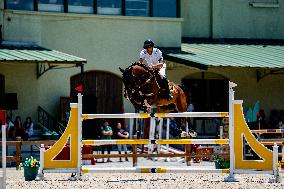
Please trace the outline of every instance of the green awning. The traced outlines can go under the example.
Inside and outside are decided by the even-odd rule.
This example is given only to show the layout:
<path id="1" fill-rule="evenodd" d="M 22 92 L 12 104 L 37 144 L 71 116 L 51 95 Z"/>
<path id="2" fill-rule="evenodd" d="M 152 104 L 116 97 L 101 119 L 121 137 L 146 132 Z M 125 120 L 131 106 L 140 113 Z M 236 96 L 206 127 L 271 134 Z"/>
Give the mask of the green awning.
<path id="1" fill-rule="evenodd" d="M 207 69 L 210 67 L 230 67 L 253 68 L 261 68 L 276 69 L 280 69 L 284 68 L 284 46 L 276 45 L 262 45 L 228 44 L 219 44 L 197 43 L 183 43 L 181 49 L 182 50 L 163 51 L 165 59 L 171 61 L 182 64 L 201 69 Z"/>
<path id="2" fill-rule="evenodd" d="M 44 48 L 30 43 L 4 42 L 0 45 L 0 67 L 2 63 L 36 63 L 38 67 L 38 77 L 50 69 L 55 68 L 60 68 L 73 67 L 80 66 L 88 62 L 85 59 L 72 55 L 55 50 L 51 50 L 46 48 Z"/>

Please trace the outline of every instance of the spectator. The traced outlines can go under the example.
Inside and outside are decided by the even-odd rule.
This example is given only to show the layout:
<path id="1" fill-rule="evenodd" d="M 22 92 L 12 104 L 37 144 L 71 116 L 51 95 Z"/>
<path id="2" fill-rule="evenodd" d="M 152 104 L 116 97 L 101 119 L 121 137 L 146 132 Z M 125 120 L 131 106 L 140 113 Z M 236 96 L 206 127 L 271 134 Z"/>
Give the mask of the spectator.
<path id="1" fill-rule="evenodd" d="M 105 120 L 102 127 L 101 126 L 102 139 L 105 140 L 111 140 L 111 138 L 113 134 L 112 129 L 109 125 L 108 121 L 106 120 Z M 112 147 L 111 145 L 102 145 L 102 153 L 103 155 L 106 147 L 109 155 Z M 107 160 L 107 162 L 112 162 L 109 157 Z M 104 157 L 102 161 L 103 163 L 104 161 Z"/>
<path id="2" fill-rule="evenodd" d="M 269 118 L 269 124 L 268 122 L 270 129 L 279 129 L 280 123 L 280 118 L 279 111 L 277 110 L 272 110 L 270 115 Z"/>
<path id="3" fill-rule="evenodd" d="M 116 134 L 116 138 L 119 139 L 127 139 L 129 137 L 129 133 L 123 129 L 121 127 L 121 123 L 119 122 L 118 121 L 115 133 Z M 117 145 L 118 151 L 120 155 L 121 153 L 122 149 L 125 153 L 126 155 L 127 153 L 127 148 L 126 144 L 121 144 L 123 145 Z M 121 156 L 119 161 L 122 162 L 122 159 Z M 128 161 L 128 159 L 126 156 L 125 161 Z"/>
<path id="4" fill-rule="evenodd" d="M 33 135 L 33 122 L 31 117 L 27 117 L 25 122 L 24 123 L 24 129 L 26 134 L 27 134 L 29 138 Z"/>
<path id="5" fill-rule="evenodd" d="M 263 109 L 261 109 L 257 115 L 257 118 L 259 119 L 257 119 L 259 127 L 259 129 L 266 129 L 266 117 L 265 113 Z"/>
<path id="6" fill-rule="evenodd" d="M 14 122 L 15 130 L 15 140 L 16 138 L 16 137 L 20 137 L 24 140 L 27 140 L 28 139 L 28 135 L 26 134 L 24 129 L 22 123 L 20 116 L 17 116 Z"/>
<path id="7" fill-rule="evenodd" d="M 13 122 L 12 123 L 11 118 L 12 117 L 8 116 L 6 118 L 6 134 L 7 140 L 11 140 L 15 139 L 15 128 Z"/>

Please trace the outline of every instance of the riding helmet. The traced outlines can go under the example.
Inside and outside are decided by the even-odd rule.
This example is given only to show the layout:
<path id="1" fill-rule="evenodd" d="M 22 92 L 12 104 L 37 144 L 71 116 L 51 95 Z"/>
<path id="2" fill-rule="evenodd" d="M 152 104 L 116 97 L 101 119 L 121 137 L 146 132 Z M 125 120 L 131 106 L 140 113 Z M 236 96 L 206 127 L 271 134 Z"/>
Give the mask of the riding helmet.
<path id="1" fill-rule="evenodd" d="M 145 49 L 150 47 L 154 47 L 154 43 L 151 39 L 147 39 L 144 43 L 143 48 Z"/>

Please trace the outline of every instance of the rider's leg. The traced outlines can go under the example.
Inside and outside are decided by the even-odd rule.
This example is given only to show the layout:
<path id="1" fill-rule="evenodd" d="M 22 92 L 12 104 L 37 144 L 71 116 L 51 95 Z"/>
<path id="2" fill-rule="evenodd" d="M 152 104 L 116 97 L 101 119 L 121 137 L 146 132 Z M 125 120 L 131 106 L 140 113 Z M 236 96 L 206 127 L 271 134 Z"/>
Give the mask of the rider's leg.
<path id="1" fill-rule="evenodd" d="M 165 77 L 160 78 L 162 79 L 162 84 L 165 91 L 167 95 L 167 99 L 170 100 L 173 98 L 173 97 L 169 88 L 169 82 L 167 78 Z"/>
<path id="2" fill-rule="evenodd" d="M 163 86 L 161 87 L 166 91 L 167 97 L 167 99 L 170 100 L 174 97 L 172 95 L 169 88 L 169 84 L 168 84 L 169 82 L 167 78 L 166 77 L 166 68 L 165 63 L 164 65 L 159 71 L 160 77 L 161 75 L 161 81 L 163 82 L 161 82 Z"/>

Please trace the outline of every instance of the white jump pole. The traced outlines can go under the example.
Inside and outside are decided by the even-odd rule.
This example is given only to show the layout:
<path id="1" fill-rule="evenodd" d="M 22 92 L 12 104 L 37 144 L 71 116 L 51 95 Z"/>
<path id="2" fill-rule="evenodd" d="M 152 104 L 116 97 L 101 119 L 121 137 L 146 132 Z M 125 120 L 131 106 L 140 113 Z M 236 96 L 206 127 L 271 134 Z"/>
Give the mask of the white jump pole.
<path id="1" fill-rule="evenodd" d="M 284 145 L 282 143 L 282 160 L 284 160 Z"/>
<path id="2" fill-rule="evenodd" d="M 222 139 L 223 137 L 223 133 L 224 127 L 222 126 L 220 126 L 220 134 L 219 138 Z"/>
<path id="3" fill-rule="evenodd" d="M 278 147 L 276 143 L 275 143 L 273 147 L 273 173 L 275 181 L 273 182 L 278 182 L 279 173 L 278 170 L 278 165 L 277 167 L 278 163 Z"/>
<path id="4" fill-rule="evenodd" d="M 159 120 L 159 139 L 162 139 L 162 130 L 163 122 L 163 118 L 158 118 Z M 161 147 L 162 146 L 158 145 L 158 151 L 160 154 Z"/>
<path id="5" fill-rule="evenodd" d="M 130 118 L 129 121 L 129 136 L 130 134 L 129 138 L 132 139 L 133 139 L 133 132 L 134 120 Z"/>
<path id="6" fill-rule="evenodd" d="M 186 132 L 186 136 L 188 136 L 189 130 L 188 122 L 186 120 L 186 129 L 185 127 Z"/>
<path id="7" fill-rule="evenodd" d="M 155 139 L 156 122 L 156 121 L 155 117 L 151 117 L 150 119 L 150 123 L 149 138 L 149 143 L 148 150 L 148 154 L 152 154 L 154 149 L 154 145 L 150 143 L 152 142 L 151 141 Z M 152 108 L 151 106 L 151 113 L 154 114 L 154 108 L 157 108 L 153 106 Z"/>
<path id="8" fill-rule="evenodd" d="M 150 123 L 149 138 L 149 143 L 148 150 L 148 154 L 152 154 L 154 149 L 154 145 L 150 143 L 152 142 L 151 141 L 155 139 L 155 130 L 156 122 L 155 117 L 151 117 L 150 119 Z"/>
<path id="9" fill-rule="evenodd" d="M 3 174 L 2 187 L 4 189 L 6 188 L 6 126 L 4 121 L 3 120 L 2 127 L 2 170 Z"/>
<path id="10" fill-rule="evenodd" d="M 77 171 L 77 178 L 75 179 L 79 180 L 81 174 L 82 158 L 82 102 L 83 104 L 82 99 L 82 95 L 80 92 L 78 95 L 78 154 Z"/>
<path id="11" fill-rule="evenodd" d="M 234 176 L 234 172 L 235 166 L 234 168 L 235 163 L 234 151 L 234 111 L 233 107 L 234 103 L 234 89 L 232 89 L 238 85 L 232 82 L 229 82 L 229 137 L 230 155 L 230 169 L 229 176 L 224 180 L 228 182 L 233 182 L 237 181 L 235 177 Z"/>
<path id="12" fill-rule="evenodd" d="M 170 120 L 171 119 L 167 118 L 167 122 L 166 131 L 166 139 L 169 140 L 169 132 Z M 169 144 L 166 145 L 167 149 L 167 153 L 169 153 Z"/>
<path id="13" fill-rule="evenodd" d="M 166 129 L 166 139 L 169 140 L 169 132 L 170 120 L 171 119 L 167 118 Z M 166 152 L 168 155 L 169 151 L 169 144 L 166 144 Z M 170 158 L 166 158 L 165 161 L 170 161 Z"/>

